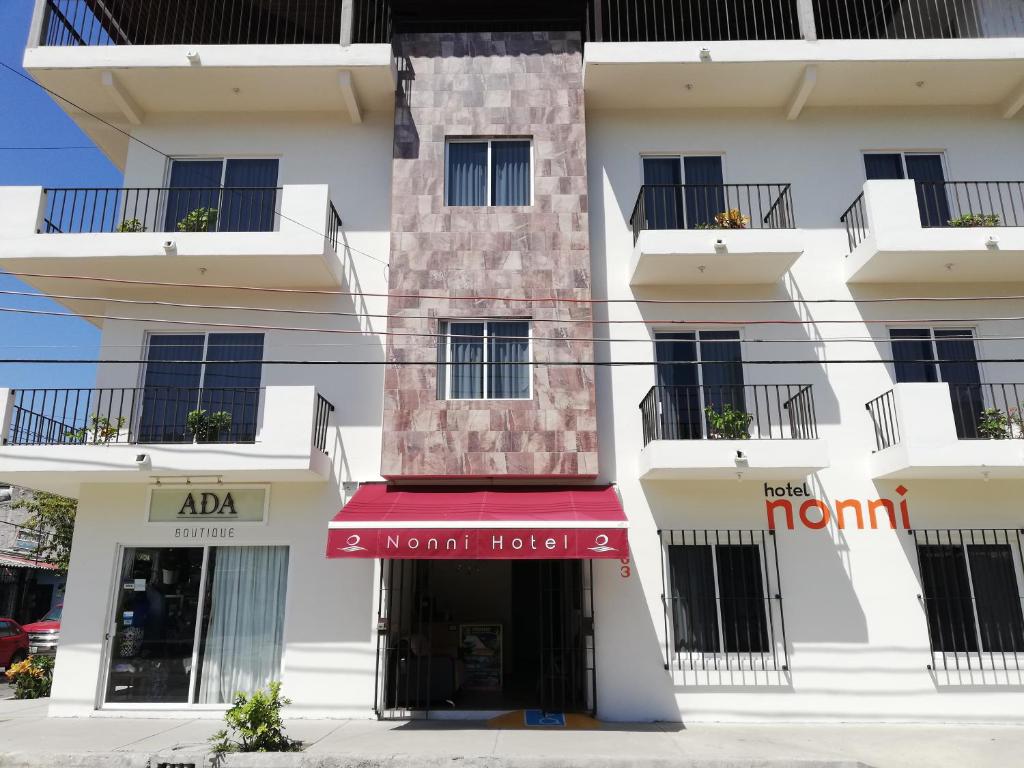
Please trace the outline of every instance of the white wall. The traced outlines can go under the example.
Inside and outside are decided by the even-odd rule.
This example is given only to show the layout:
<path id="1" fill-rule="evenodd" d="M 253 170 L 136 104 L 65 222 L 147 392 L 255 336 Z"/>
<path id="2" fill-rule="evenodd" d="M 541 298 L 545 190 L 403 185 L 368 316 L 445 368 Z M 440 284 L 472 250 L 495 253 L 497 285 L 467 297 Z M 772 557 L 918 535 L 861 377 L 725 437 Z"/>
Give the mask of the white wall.
<path id="1" fill-rule="evenodd" d="M 866 461 L 876 444 L 865 403 L 892 387 L 892 368 L 876 361 L 889 357 L 887 326 L 864 321 L 948 317 L 953 325 L 975 327 L 979 335 L 1024 335 L 1022 322 L 969 319 L 1019 315 L 1020 301 L 860 304 L 804 304 L 801 299 L 1020 294 L 1022 285 L 899 285 L 849 289 L 842 280 L 848 242 L 838 220 L 865 182 L 861 150 L 910 149 L 947 151 L 948 179 L 1023 179 L 1024 159 L 1018 151 L 1019 125 L 962 111 L 894 112 L 808 110 L 796 123 L 765 112 L 708 112 L 589 113 L 588 136 L 594 293 L 596 298 L 787 299 L 780 305 L 646 305 L 623 302 L 597 308 L 596 318 L 654 322 L 596 326 L 597 337 L 609 332 L 613 341 L 597 345 L 597 359 L 653 361 L 652 327 L 671 320 L 731 322 L 744 335 L 744 360 L 810 360 L 806 365 L 746 366 L 746 383 L 813 383 L 820 436 L 827 441 L 832 466 L 807 479 L 815 496 L 825 500 L 895 498 L 895 483 L 872 483 Z M 598 397 L 602 480 L 617 482 L 631 523 L 632 574 L 623 579 L 617 563 L 595 566 L 600 713 L 607 718 L 706 721 L 906 720 L 911 721 L 1022 721 L 1021 679 L 985 686 L 976 679 L 934 677 L 925 668 L 931 661 L 911 535 L 893 530 L 780 530 L 777 535 L 791 674 L 769 683 L 725 677 L 696 683 L 665 671 L 659 529 L 766 528 L 764 487 L 758 482 L 638 482 L 636 465 L 643 443 L 638 405 L 655 381 L 653 367 L 599 368 Z M 633 246 L 628 220 L 642 181 L 641 153 L 725 153 L 726 183 L 792 182 L 797 225 L 806 229 L 806 252 L 778 285 L 667 289 L 629 288 L 627 271 Z M 920 528 L 1019 527 L 1024 520 L 1019 501 L 1020 483 L 978 480 L 907 482 L 912 526 Z M 1024 358 L 1024 342 L 979 342 L 981 357 Z M 1024 366 L 1008 364 L 983 366 L 985 381 L 1024 381 Z M 761 320 L 816 320 L 818 325 L 753 325 Z M 805 480 L 781 474 L 776 485 Z M 840 339 L 867 336 L 879 341 L 851 342 Z M 865 359 L 865 364 L 840 364 L 840 359 Z M 755 338 L 786 343 L 754 343 Z"/>

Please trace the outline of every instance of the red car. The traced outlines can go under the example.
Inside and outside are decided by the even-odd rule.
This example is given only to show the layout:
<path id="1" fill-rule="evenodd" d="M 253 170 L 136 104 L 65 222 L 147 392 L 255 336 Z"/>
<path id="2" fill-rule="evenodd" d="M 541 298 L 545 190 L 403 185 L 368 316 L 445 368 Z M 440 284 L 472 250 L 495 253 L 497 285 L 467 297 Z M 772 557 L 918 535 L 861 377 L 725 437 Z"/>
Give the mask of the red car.
<path id="1" fill-rule="evenodd" d="M 23 629 L 29 635 L 29 654 L 34 655 L 55 655 L 60 631 L 63 604 L 58 604 L 49 611 L 46 615 L 36 622 L 24 625 Z"/>
<path id="2" fill-rule="evenodd" d="M 7 669 L 13 664 L 24 660 L 28 654 L 29 641 L 28 634 L 19 624 L 11 619 L 0 618 L 0 668 Z"/>

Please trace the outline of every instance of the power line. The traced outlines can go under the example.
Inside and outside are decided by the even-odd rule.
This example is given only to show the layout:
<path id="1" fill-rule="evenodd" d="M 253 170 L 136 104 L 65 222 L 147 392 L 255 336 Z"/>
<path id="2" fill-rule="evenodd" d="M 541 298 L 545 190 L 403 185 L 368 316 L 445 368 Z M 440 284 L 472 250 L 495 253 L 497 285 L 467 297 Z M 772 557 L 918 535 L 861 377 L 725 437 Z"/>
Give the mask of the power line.
<path id="1" fill-rule="evenodd" d="M 0 358 L 0 364 L 121 365 L 138 365 L 142 363 L 157 363 L 161 365 L 192 365 L 215 362 L 219 364 L 240 365 L 246 364 L 310 366 L 389 366 L 398 367 L 427 366 L 431 367 L 465 365 L 456 361 L 334 360 L 259 359 L 215 360 L 169 360 L 149 361 L 137 359 L 94 359 L 69 358 L 61 359 L 37 358 Z M 550 367 L 630 367 L 695 366 L 701 364 L 736 363 L 736 360 L 670 361 L 645 360 L 641 361 L 550 361 L 533 359 L 521 361 L 513 364 Z M 914 359 L 874 358 L 870 359 L 800 360 L 781 359 L 765 360 L 742 360 L 742 366 L 782 365 L 856 365 L 899 364 L 936 364 L 935 359 Z M 982 364 L 1007 364 L 1024 362 L 1024 358 L 986 358 L 973 361 Z M 477 361 L 472 366 L 506 366 L 510 364 L 502 361 Z M 102 387 L 94 389 L 122 389 L 115 387 Z M 84 390 L 93 388 L 70 388 Z"/>
<path id="2" fill-rule="evenodd" d="M 98 147 L 91 145 L 70 145 L 66 146 L 0 146 L 0 151 L 49 151 L 72 150 L 98 150 Z"/>

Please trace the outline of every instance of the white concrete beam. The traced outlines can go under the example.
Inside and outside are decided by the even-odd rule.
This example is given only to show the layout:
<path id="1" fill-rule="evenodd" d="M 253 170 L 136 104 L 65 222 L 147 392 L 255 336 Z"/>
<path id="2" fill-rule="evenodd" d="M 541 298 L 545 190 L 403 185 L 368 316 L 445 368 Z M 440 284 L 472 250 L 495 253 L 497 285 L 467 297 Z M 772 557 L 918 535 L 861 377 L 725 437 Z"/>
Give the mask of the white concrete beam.
<path id="1" fill-rule="evenodd" d="M 145 113 L 138 105 L 112 72 L 107 71 L 101 74 L 101 82 L 111 98 L 128 121 L 134 125 L 141 125 L 145 117 Z"/>
<path id="2" fill-rule="evenodd" d="M 339 73 L 339 87 L 347 110 L 353 123 L 362 123 L 362 118 L 361 110 L 352 78 L 351 73 L 347 71 L 343 71 Z"/>
<path id="3" fill-rule="evenodd" d="M 1002 116 L 1006 119 L 1013 119 L 1024 107 L 1024 81 L 1023 79 L 1003 101 L 1000 108 Z"/>
<path id="4" fill-rule="evenodd" d="M 788 120 L 792 121 L 798 118 L 812 93 L 817 83 L 817 67 L 814 65 L 809 65 L 804 68 L 803 73 L 789 101 L 786 115 Z"/>

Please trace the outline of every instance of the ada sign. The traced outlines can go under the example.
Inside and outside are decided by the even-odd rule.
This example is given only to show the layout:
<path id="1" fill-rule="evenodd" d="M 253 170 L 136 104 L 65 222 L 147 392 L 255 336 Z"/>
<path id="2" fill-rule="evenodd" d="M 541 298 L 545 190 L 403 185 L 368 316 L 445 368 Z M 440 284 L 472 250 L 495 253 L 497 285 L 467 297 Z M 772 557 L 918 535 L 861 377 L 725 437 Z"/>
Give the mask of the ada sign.
<path id="1" fill-rule="evenodd" d="M 151 492 L 148 518 L 149 522 L 166 523 L 185 523 L 212 522 L 221 523 L 264 522 L 266 512 L 267 488 L 233 488 L 225 486 L 206 488 L 188 486 L 184 488 L 154 488 Z"/>

